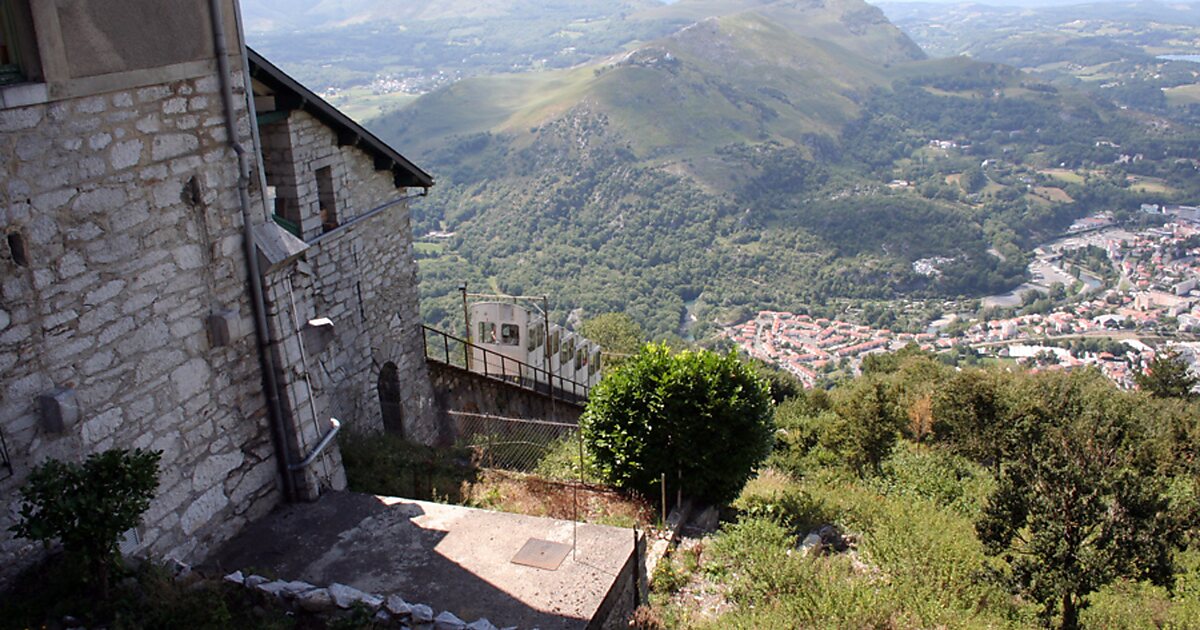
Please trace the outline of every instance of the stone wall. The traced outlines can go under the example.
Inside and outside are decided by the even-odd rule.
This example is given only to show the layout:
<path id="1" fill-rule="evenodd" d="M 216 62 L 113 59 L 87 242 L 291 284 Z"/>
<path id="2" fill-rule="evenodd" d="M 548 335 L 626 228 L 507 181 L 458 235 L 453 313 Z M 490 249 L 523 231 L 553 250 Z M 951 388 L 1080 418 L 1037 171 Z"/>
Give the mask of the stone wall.
<path id="1" fill-rule="evenodd" d="M 588 630 L 616 630 L 629 628 L 636 609 L 648 600 L 648 583 L 643 576 L 646 557 L 646 542 L 645 533 L 634 531 L 636 543 L 632 554 L 614 581 L 611 589 L 587 626 Z"/>
<path id="2" fill-rule="evenodd" d="M 0 585 L 41 555 L 41 547 L 7 532 L 17 517 L 19 489 L 33 467 L 50 457 L 74 462 L 107 448 L 147 448 L 163 451 L 161 485 L 132 549 L 192 563 L 280 501 L 280 464 L 271 438 L 245 262 L 236 157 L 228 145 L 215 60 L 202 58 L 211 45 L 206 3 L 189 0 L 181 15 L 204 18 L 171 20 L 172 29 L 186 31 L 188 51 L 181 59 L 161 56 L 162 33 L 141 40 L 127 37 L 96 2 L 37 3 L 33 6 L 45 83 L 0 87 L 0 354 L 0 425 L 14 463 L 13 475 L 0 478 Z M 377 384 L 383 367 L 396 376 L 399 401 L 391 408 L 409 438 L 432 444 L 436 434 L 434 399 L 423 357 L 415 264 L 405 190 L 362 149 L 339 145 L 334 131 L 300 109 L 262 129 L 267 176 L 278 191 L 295 199 L 307 243 L 291 243 L 304 252 L 271 268 L 264 279 L 271 343 L 281 387 L 286 451 L 297 462 L 314 449 L 336 416 L 351 431 L 381 430 L 383 424 Z M 110 29 L 89 44 L 119 45 L 112 72 L 89 77 L 87 63 L 75 63 L 64 35 L 100 20 Z M 303 499 L 346 483 L 335 443 L 313 465 L 293 475 Z M 233 72 L 238 140 L 246 149 L 254 146 L 240 72 Z M 328 175 L 339 226 L 321 224 L 316 170 Z M 258 228 L 274 227 L 256 172 L 251 176 L 251 214 Z M 39 398 L 52 394 L 65 426 L 45 422 Z M 209 335 L 208 320 L 216 314 L 229 324 L 229 336 Z M 55 6 L 79 9 L 59 30 L 42 28 L 59 22 Z M 154 3 L 137 1 L 120 11 L 146 11 Z M 230 11 L 226 16 L 231 43 L 236 44 Z M 321 317 L 333 325 L 312 326 Z"/>
<path id="3" fill-rule="evenodd" d="M 116 446 L 163 450 L 161 485 L 139 532 L 141 550 L 190 562 L 278 503 L 277 465 L 269 435 L 246 282 L 234 154 L 228 147 L 216 73 L 208 71 L 167 82 L 0 111 L 0 227 L 9 238 L 0 247 L 0 421 L 16 470 L 0 482 L 0 582 L 37 556 L 41 548 L 7 533 L 17 511 L 18 488 L 35 465 L 49 457 L 79 462 L 88 454 Z M 38 397 L 57 388 L 74 392 L 61 397 L 69 424 L 61 431 L 48 430 L 39 420 Z M 206 331 L 206 318 L 218 310 L 235 312 L 233 337 L 228 345 L 213 345 Z M 238 111 L 240 139 L 250 145 L 248 117 Z M 233 85 L 242 86 L 241 73 L 234 73 Z"/>
<path id="4" fill-rule="evenodd" d="M 378 384 L 380 370 L 388 363 L 397 366 L 404 432 L 413 441 L 433 442 L 433 397 L 423 355 L 417 279 L 407 202 L 400 203 L 366 216 L 371 211 L 406 195 L 406 191 L 395 187 L 391 170 L 376 170 L 371 155 L 350 145 L 339 147 L 335 132 L 304 111 L 291 111 L 286 119 L 263 126 L 263 149 L 269 186 L 295 204 L 308 246 L 304 259 L 269 276 L 269 294 L 288 396 L 285 402 L 295 428 L 296 453 L 304 453 L 319 440 L 331 416 L 343 421 L 348 431 L 367 432 L 383 430 Z M 318 487 L 343 488 L 344 478 L 336 448 L 305 476 L 306 496 L 315 497 Z M 328 168 L 334 180 L 339 227 L 326 233 L 318 217 L 317 169 Z M 324 317 L 332 322 L 334 334 L 325 344 L 303 334 L 308 321 Z"/>
<path id="5" fill-rule="evenodd" d="M 453 443 L 455 421 L 445 412 L 452 411 L 486 414 L 496 416 L 577 424 L 583 409 L 580 405 L 558 400 L 551 400 L 549 396 L 454 366 L 435 361 L 428 361 L 428 367 L 438 411 L 441 438 L 444 443 Z"/>

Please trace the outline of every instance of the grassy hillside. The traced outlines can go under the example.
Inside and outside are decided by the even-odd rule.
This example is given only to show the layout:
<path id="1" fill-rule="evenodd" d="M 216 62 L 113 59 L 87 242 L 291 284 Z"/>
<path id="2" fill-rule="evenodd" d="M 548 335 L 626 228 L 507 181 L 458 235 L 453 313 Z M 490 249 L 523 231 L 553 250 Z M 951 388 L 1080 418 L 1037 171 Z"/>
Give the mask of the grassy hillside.
<path id="1" fill-rule="evenodd" d="M 745 13 L 727 17 L 705 19 L 668 37 L 582 67 L 567 70 L 469 79 L 423 97 L 399 114 L 371 121 L 373 127 L 416 156 L 435 152 L 448 136 L 487 132 L 514 135 L 517 145 L 528 145 L 541 126 L 574 108 L 584 106 L 604 113 L 623 134 L 637 157 L 657 163 L 710 154 L 717 148 L 733 143 L 773 140 L 799 145 L 806 134 L 834 135 L 859 113 L 859 102 L 872 88 L 886 85 L 882 67 L 851 53 L 833 40 L 803 37 L 759 14 Z"/>
<path id="2" fill-rule="evenodd" d="M 809 0 L 805 2 L 790 0 L 681 0 L 673 4 L 652 8 L 635 14 L 634 18 L 697 21 L 714 16 L 727 16 L 750 13 L 757 15 L 800 36 L 827 40 L 839 44 L 857 55 L 879 63 L 914 60 L 925 57 L 917 45 L 888 21 L 878 8 L 857 0 Z"/>
<path id="3" fill-rule="evenodd" d="M 422 253 L 422 288 L 428 320 L 447 326 L 454 321 L 453 294 L 461 280 L 510 292 L 554 295 L 562 310 L 628 311 L 656 336 L 678 331 L 682 320 L 698 318 L 697 332 L 757 308 L 822 309 L 842 301 L 969 297 L 1004 292 L 1024 280 L 1027 251 L 1086 211 L 1129 208 L 1152 198 L 1181 198 L 1194 188 L 1172 165 L 1200 145 L 1185 129 L 1153 126 L 1071 90 L 1054 88 L 1010 67 L 958 58 L 886 62 L 854 51 L 872 47 L 890 25 L 809 37 L 798 15 L 817 24 L 870 10 L 854 0 L 831 1 L 824 10 L 796 3 L 683 1 L 661 11 L 720 11 L 671 34 L 573 68 L 462 80 L 368 124 L 435 175 L 439 187 L 416 208 L 415 229 L 454 231 L 445 248 Z M 1136 167 L 1172 183 L 1158 192 L 1130 187 L 1124 170 L 1113 167 L 1120 145 L 1152 157 Z M 1082 187 L 1040 173 L 1052 166 L 1098 173 Z M 936 274 L 918 275 L 912 263 L 925 258 L 944 260 Z M 978 188 L 963 185 L 962 173 L 984 164 Z M 886 49 L 903 49 L 908 39 L 896 34 Z"/>

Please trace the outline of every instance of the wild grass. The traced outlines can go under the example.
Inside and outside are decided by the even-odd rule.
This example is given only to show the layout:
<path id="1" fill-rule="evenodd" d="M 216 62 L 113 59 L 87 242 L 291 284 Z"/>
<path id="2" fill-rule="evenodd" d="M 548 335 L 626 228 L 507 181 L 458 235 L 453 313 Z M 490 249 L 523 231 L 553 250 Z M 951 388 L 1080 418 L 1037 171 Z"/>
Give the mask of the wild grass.
<path id="1" fill-rule="evenodd" d="M 904 443 L 885 461 L 880 474 L 863 480 L 832 468 L 811 469 L 801 478 L 769 469 L 750 482 L 733 505 L 739 515 L 708 540 L 693 572 L 724 589 L 732 611 L 713 617 L 703 615 L 683 597 L 663 597 L 679 589 L 688 574 L 676 562 L 656 577 L 659 596 L 652 618 L 666 620 L 661 627 L 752 628 L 1040 628 L 1037 607 L 1012 596 L 1000 564 L 985 555 L 973 525 L 994 482 L 989 471 L 969 461 L 928 448 Z M 1173 590 L 1138 582 L 1118 582 L 1094 595 L 1082 618 L 1086 628 L 1200 628 L 1200 551 L 1194 548 L 1176 558 L 1180 571 Z M 824 523 L 836 525 L 853 543 L 850 552 L 807 556 L 797 548 L 806 533 Z"/>
<path id="2" fill-rule="evenodd" d="M 340 444 L 350 491 L 462 505 L 485 509 L 622 527 L 647 527 L 653 522 L 655 510 L 644 499 L 591 484 L 597 478 L 589 458 L 585 458 L 585 476 L 589 483 L 578 484 L 578 443 L 570 439 L 561 440 L 544 456 L 531 475 L 481 468 L 471 448 L 434 449 L 410 443 L 396 436 L 384 434 L 359 435 L 343 434 Z"/>

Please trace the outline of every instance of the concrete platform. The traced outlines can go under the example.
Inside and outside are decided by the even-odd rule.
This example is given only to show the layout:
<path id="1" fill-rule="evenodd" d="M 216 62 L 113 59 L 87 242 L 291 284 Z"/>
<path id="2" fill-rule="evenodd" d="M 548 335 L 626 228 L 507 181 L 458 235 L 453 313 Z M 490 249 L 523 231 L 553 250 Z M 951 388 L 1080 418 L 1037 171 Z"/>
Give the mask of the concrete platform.
<path id="1" fill-rule="evenodd" d="M 247 570 L 286 580 L 301 580 L 324 587 L 335 581 L 383 596 L 398 594 L 409 602 L 430 605 L 436 613 L 445 609 L 468 621 L 484 617 L 501 627 L 573 629 L 599 627 L 612 609 L 627 609 L 632 602 L 637 576 L 633 530 L 579 523 L 576 553 L 567 557 L 555 571 L 510 562 L 531 537 L 571 545 L 573 522 L 395 498 L 342 492 L 327 494 L 315 503 L 286 506 L 250 526 L 213 556 L 221 571 Z"/>

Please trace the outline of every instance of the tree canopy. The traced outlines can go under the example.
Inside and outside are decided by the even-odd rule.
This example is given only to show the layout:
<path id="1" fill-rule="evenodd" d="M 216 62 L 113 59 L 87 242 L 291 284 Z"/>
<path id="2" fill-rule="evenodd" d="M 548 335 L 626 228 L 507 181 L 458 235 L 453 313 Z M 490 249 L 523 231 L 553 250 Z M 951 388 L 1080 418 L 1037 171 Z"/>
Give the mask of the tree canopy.
<path id="1" fill-rule="evenodd" d="M 1009 420 L 1022 438 L 1001 467 L 998 483 L 975 527 L 988 553 L 1002 557 L 1011 568 L 1013 579 L 1025 594 L 1042 604 L 1046 619 L 1058 616 L 1062 629 L 1078 628 L 1080 609 L 1087 604 L 1088 595 L 1121 576 L 1164 584 L 1172 575 L 1171 552 L 1179 543 L 1184 530 L 1171 512 L 1163 480 L 1155 475 L 1155 462 L 1143 447 L 1146 437 L 1136 419 L 1136 399 L 1119 394 L 1096 373 L 1087 372 L 1070 374 L 1052 373 L 1024 383 L 1010 409 Z"/>
<path id="2" fill-rule="evenodd" d="M 1144 372 L 1135 375 L 1135 381 L 1139 388 L 1158 398 L 1172 398 L 1191 399 L 1196 396 L 1195 390 L 1200 378 L 1190 373 L 1188 363 L 1175 351 L 1169 349 L 1159 352 Z"/>

